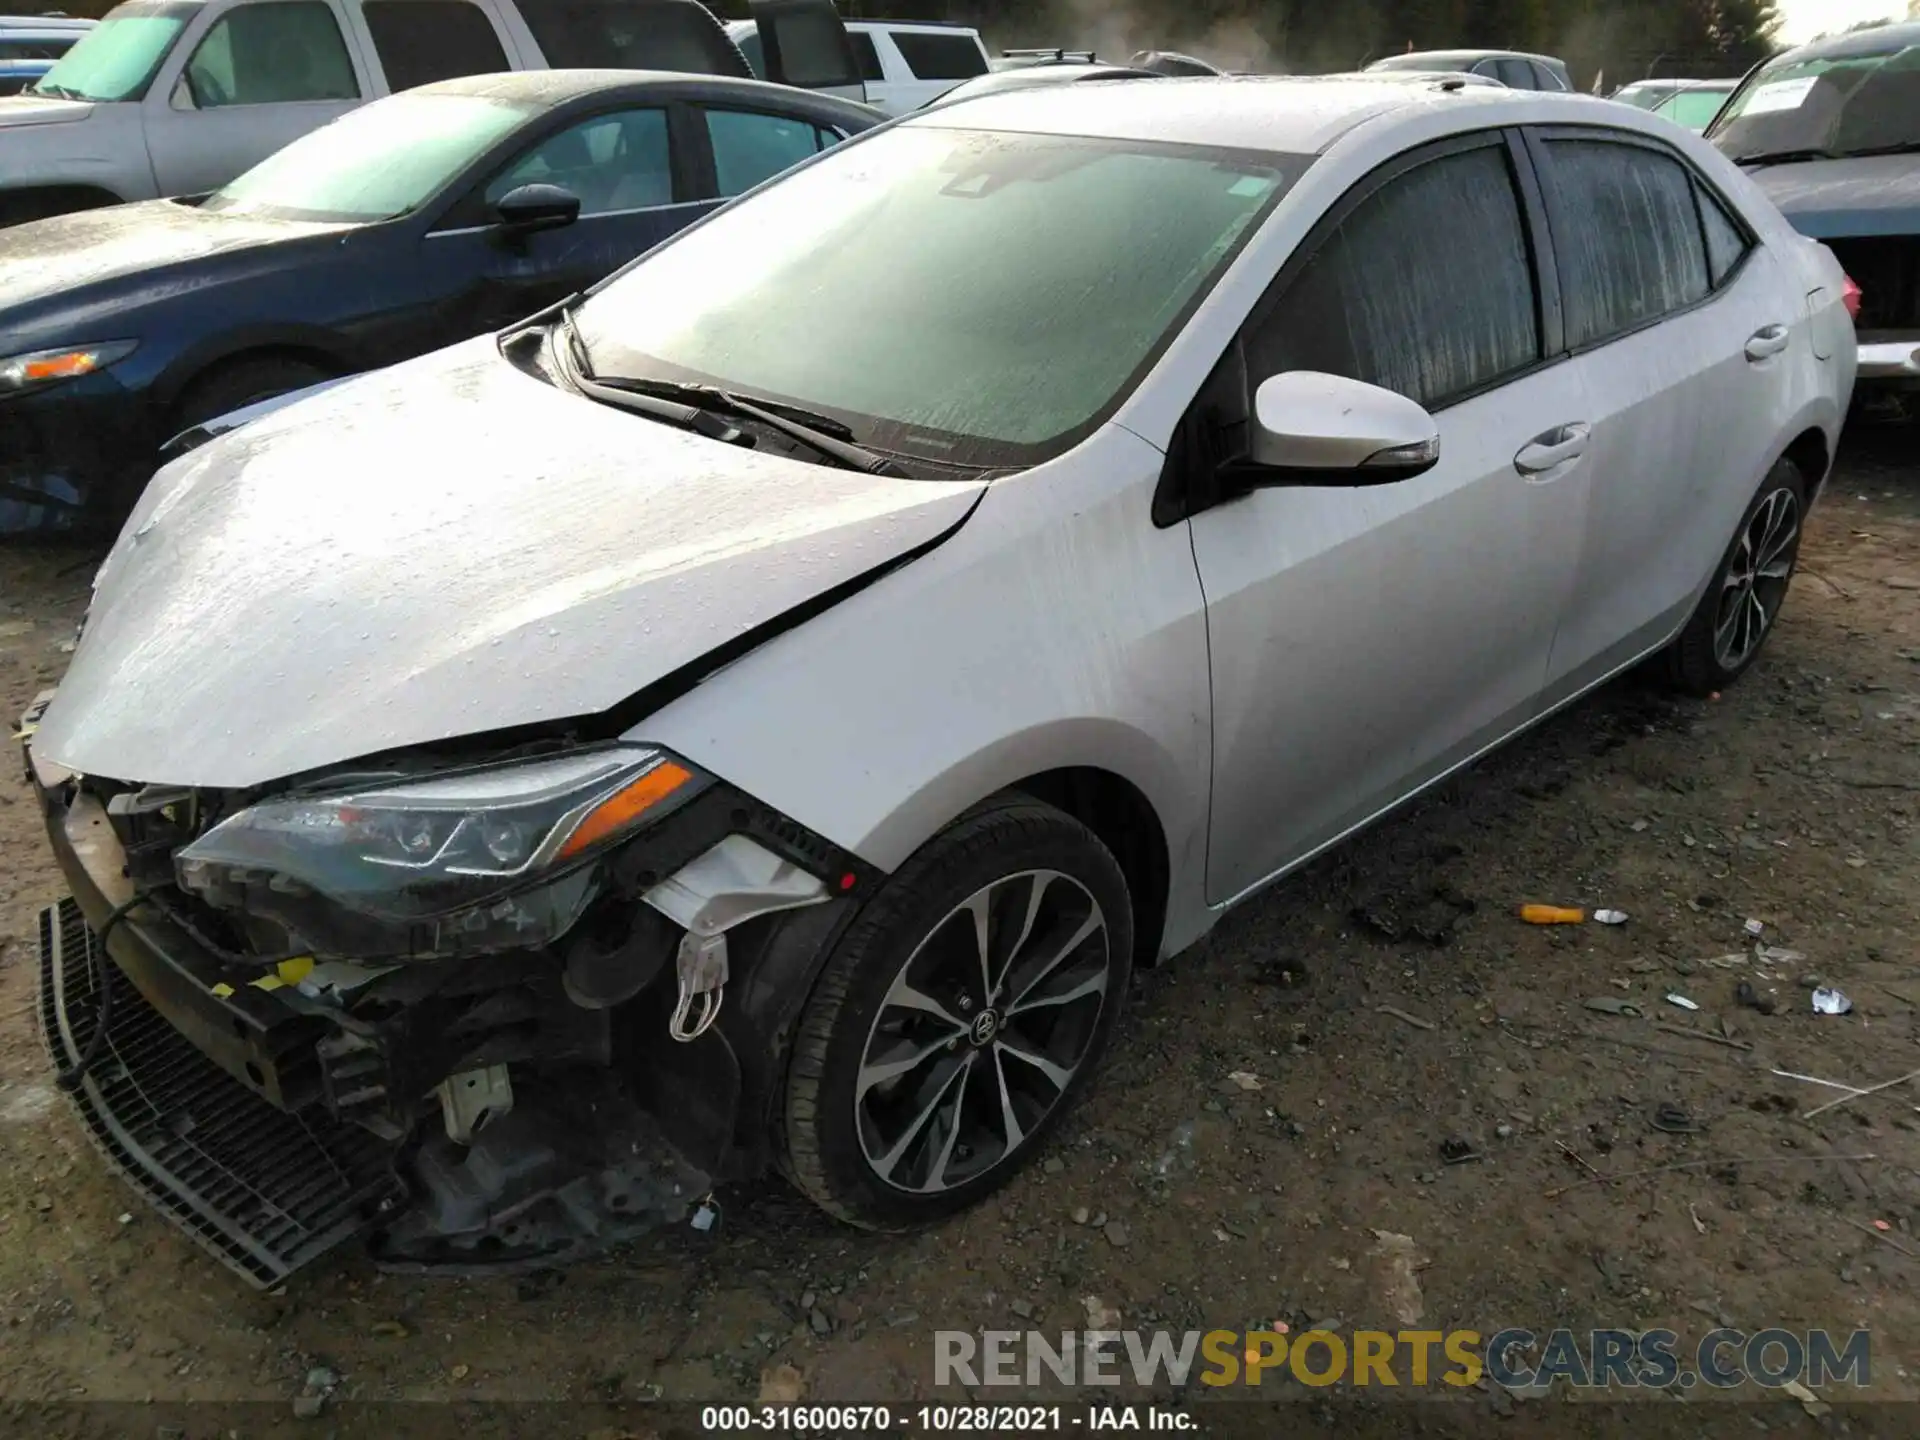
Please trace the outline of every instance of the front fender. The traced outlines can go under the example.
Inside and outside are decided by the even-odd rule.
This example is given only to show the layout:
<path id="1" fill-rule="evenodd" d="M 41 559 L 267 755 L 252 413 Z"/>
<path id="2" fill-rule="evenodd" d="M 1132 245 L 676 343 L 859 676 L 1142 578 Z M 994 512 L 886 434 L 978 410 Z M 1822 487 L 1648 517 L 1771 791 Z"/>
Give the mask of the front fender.
<path id="1" fill-rule="evenodd" d="M 630 736 L 668 746 L 883 870 L 892 870 L 958 816 L 993 793 L 1054 769 L 1094 768 L 1119 776 L 1144 795 L 1162 825 L 1171 869 L 1165 949 L 1179 948 L 1205 930 L 1206 907 L 1200 897 L 1211 766 L 1211 710 L 1204 600 L 1185 527 L 1153 528 L 1149 508 L 1164 458 L 1159 450 L 1118 426 L 1108 426 L 1066 456 L 991 484 L 974 518 L 947 544 L 743 658 L 631 727 Z"/>

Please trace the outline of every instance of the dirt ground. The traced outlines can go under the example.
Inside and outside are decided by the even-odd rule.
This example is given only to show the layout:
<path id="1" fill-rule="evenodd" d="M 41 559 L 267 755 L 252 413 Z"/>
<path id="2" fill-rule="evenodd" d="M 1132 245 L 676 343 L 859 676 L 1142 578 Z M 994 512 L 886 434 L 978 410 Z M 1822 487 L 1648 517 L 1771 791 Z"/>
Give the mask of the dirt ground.
<path id="1" fill-rule="evenodd" d="M 1920 1093 L 1905 1085 L 1801 1119 L 1840 1091 L 1770 1074 L 1776 1067 L 1864 1087 L 1914 1069 L 1920 920 L 1920 432 L 1859 431 L 1814 518 L 1786 615 L 1757 669 L 1719 702 L 1674 703 L 1631 679 L 1612 686 L 1226 921 L 1204 945 L 1141 980 L 1112 1064 L 1050 1158 L 981 1210 L 917 1238 L 868 1237 L 826 1222 L 777 1181 L 730 1196 L 717 1237 L 675 1231 L 566 1274 L 478 1282 L 386 1277 L 350 1255 L 272 1295 L 251 1292 L 163 1223 L 102 1166 L 54 1089 L 31 1023 L 35 913 L 58 894 L 31 797 L 10 769 L 0 780 L 0 1400 L 268 1400 L 282 1416 L 316 1366 L 334 1372 L 342 1399 L 754 1399 L 774 1367 L 793 1366 L 811 1398 L 848 1402 L 930 1396 L 934 1328 L 1083 1328 L 1091 1296 L 1130 1325 L 1237 1329 L 1257 1320 L 1397 1328 L 1370 1252 L 1376 1229 L 1413 1237 L 1427 1327 L 1668 1327 L 1693 1340 L 1714 1326 L 1872 1329 L 1874 1397 L 1920 1399 Z M 13 717 L 61 671 L 95 558 L 70 550 L 0 555 L 0 712 Z M 1530 929 L 1513 916 L 1521 900 L 1619 906 L 1627 925 Z M 1816 1016 L 1808 995 L 1816 980 L 1847 992 L 1851 1015 Z M 1805 958 L 1754 960 L 1746 921 Z M 1741 979 L 1778 998 L 1771 1016 L 1735 1004 Z M 1678 1107 L 1692 1134 L 1657 1128 L 1662 1106 Z M 1583 1180 L 1684 1163 L 1617 1186 Z M 1638 1006 L 1638 1016 L 1590 1009 L 1593 1000 Z"/>

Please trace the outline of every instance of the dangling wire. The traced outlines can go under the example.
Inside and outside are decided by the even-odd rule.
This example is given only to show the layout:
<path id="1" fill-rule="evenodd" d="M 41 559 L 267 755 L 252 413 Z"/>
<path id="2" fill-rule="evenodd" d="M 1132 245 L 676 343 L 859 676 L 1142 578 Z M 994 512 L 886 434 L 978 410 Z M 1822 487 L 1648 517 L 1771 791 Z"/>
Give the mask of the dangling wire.
<path id="1" fill-rule="evenodd" d="M 137 892 L 112 910 L 92 937 L 99 951 L 95 968 L 98 975 L 99 997 L 94 1030 L 82 1052 L 74 1064 L 56 1072 L 56 1084 L 64 1091 L 74 1091 L 90 1071 L 103 1051 L 112 1015 L 114 964 L 106 949 L 106 942 L 114 927 L 132 910 L 149 898 L 144 892 Z"/>

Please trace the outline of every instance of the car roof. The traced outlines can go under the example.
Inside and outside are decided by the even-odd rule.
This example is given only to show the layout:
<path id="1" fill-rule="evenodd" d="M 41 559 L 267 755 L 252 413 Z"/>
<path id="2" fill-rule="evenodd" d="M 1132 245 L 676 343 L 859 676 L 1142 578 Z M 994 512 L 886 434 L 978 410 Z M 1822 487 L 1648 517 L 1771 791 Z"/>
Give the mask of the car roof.
<path id="1" fill-rule="evenodd" d="M 669 93 L 691 98 L 726 99 L 749 105 L 772 105 L 802 113 L 879 121 L 883 116 L 871 107 L 830 95 L 750 79 L 686 72 L 601 68 L 518 71 L 459 77 L 421 86 L 401 94 L 462 95 L 532 105 L 550 109 L 602 95 Z"/>
<path id="2" fill-rule="evenodd" d="M 899 123 L 1177 143 L 1293 154 L 1318 154 L 1355 126 L 1389 112 L 1437 103 L 1499 105 L 1555 100 L 1582 107 L 1584 98 L 1463 85 L 1449 78 L 1418 84 L 1376 75 L 1326 77 L 1227 76 L 1161 78 L 1154 84 L 1106 83 L 1043 85 L 983 95 L 951 107 L 933 107 Z"/>
<path id="3" fill-rule="evenodd" d="M 1913 46 L 1920 46 L 1920 22 L 1883 25 L 1824 38 L 1782 53 L 1777 59 L 1801 60 L 1882 54 Z"/>
<path id="4" fill-rule="evenodd" d="M 1531 60 L 1558 67 L 1562 62 L 1555 57 L 1535 53 L 1498 49 L 1457 49 L 1405 53 L 1389 56 L 1373 62 L 1374 65 L 1404 67 L 1414 62 L 1450 62 L 1436 67 L 1445 69 L 1463 63 L 1472 63 L 1489 58 L 1510 58 Z"/>
<path id="5" fill-rule="evenodd" d="M 8 31 L 23 30 L 37 30 L 52 34 L 71 34 L 92 28 L 97 22 L 91 19 L 54 16 L 34 16 L 0 15 L 0 28 Z"/>

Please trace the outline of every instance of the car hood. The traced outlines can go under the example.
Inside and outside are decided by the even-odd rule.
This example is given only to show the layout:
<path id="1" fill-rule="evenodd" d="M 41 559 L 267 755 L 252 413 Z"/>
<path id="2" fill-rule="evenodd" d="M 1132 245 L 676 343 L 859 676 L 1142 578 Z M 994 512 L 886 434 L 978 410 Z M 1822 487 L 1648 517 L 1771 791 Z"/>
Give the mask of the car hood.
<path id="1" fill-rule="evenodd" d="M 147 490 L 99 574 L 81 645 L 33 743 L 65 768 L 130 781 L 242 789 L 391 750 L 518 726 L 599 714 L 827 594 L 940 542 L 969 516 L 984 484 L 868 476 L 729 446 L 564 393 L 512 367 L 485 338 L 349 382 L 213 441 L 166 467 Z"/>
<path id="2" fill-rule="evenodd" d="M 1920 155 L 1887 155 L 1764 166 L 1747 171 L 1800 233 L 1819 240 L 1920 233 Z"/>
<path id="3" fill-rule="evenodd" d="M 208 213 L 168 200 L 153 200 L 77 212 L 0 229 L 0 305 L 8 309 L 71 295 L 88 287 L 202 262 L 241 251 L 354 227 Z"/>
<path id="4" fill-rule="evenodd" d="M 0 98 L 0 128 L 85 120 L 94 112 L 94 103 L 46 96 L 20 94 Z"/>

